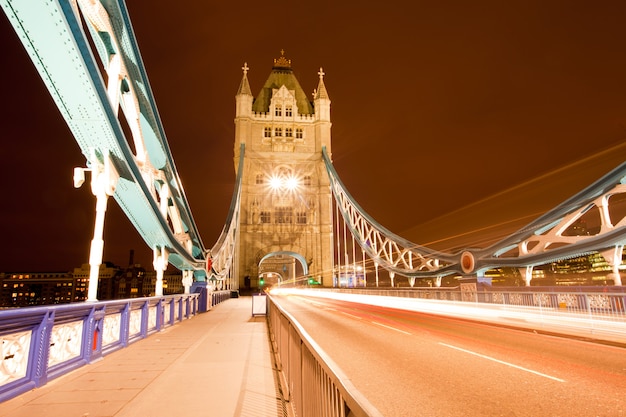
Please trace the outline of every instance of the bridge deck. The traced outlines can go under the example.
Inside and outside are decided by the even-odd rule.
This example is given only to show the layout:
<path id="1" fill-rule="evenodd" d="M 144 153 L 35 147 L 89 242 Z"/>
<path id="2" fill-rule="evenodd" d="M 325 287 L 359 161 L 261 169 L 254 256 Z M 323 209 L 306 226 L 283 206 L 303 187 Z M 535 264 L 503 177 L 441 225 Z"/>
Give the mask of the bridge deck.
<path id="1" fill-rule="evenodd" d="M 221 416 L 283 416 L 283 411 L 277 388 L 277 374 L 274 369 L 265 317 L 252 317 L 252 297 L 242 297 L 223 302 L 210 311 L 137 342 L 127 348 L 108 355 L 102 360 L 52 381 L 42 387 L 0 404 L 0 415 L 5 417 L 58 416 L 68 417 L 127 416 L 198 416 L 202 415 Z"/>

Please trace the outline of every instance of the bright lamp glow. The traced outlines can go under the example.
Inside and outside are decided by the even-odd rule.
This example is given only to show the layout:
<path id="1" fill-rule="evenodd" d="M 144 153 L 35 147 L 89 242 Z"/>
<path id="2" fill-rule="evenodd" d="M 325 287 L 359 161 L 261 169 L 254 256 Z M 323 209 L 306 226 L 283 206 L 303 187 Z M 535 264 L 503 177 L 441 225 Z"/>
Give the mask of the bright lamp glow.
<path id="1" fill-rule="evenodd" d="M 289 176 L 291 177 L 278 176 L 274 175 L 269 178 L 268 184 L 271 189 L 275 191 L 295 191 L 299 186 L 299 182 L 298 178 Z"/>
<path id="2" fill-rule="evenodd" d="M 272 176 L 269 180 L 269 184 L 272 189 L 277 190 L 281 188 L 283 182 L 281 178 Z"/>
<path id="3" fill-rule="evenodd" d="M 295 190 L 298 186 L 298 182 L 297 178 L 293 177 L 291 177 L 287 179 L 285 185 L 288 190 Z"/>

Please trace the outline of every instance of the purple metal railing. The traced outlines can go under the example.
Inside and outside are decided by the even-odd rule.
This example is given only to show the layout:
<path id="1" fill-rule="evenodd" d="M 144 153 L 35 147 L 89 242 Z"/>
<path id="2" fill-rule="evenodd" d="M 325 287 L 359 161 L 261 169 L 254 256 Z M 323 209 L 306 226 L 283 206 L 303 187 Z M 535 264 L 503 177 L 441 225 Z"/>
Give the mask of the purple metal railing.
<path id="1" fill-rule="evenodd" d="M 161 330 L 198 314 L 198 293 L 144 298 L 58 305 L 0 310 L 0 402 L 45 384 L 50 380 L 67 373 Z M 215 293 L 211 299 L 211 306 L 223 301 L 224 297 Z"/>

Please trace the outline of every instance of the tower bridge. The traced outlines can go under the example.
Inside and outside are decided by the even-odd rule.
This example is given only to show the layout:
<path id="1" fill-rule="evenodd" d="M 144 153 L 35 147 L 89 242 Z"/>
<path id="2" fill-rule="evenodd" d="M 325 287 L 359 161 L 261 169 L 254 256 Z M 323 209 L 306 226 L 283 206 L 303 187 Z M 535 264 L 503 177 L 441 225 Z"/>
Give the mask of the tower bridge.
<path id="1" fill-rule="evenodd" d="M 102 261 L 104 219 L 108 197 L 113 196 L 154 254 L 154 266 L 158 275 L 156 294 L 161 295 L 162 274 L 169 262 L 183 272 L 186 290 L 211 283 L 224 290 L 258 285 L 258 277 L 274 273 L 283 280 L 313 278 L 323 286 L 333 286 L 337 281 L 337 271 L 359 263 L 378 276 L 383 270 L 393 282 L 401 278 L 413 285 L 416 279 L 429 279 L 438 286 L 444 276 L 483 278 L 487 270 L 504 267 L 517 269 L 528 286 L 531 282 L 533 267 L 590 253 L 601 253 L 611 269 L 607 276 L 616 285 L 621 285 L 620 270 L 626 226 L 623 202 L 626 165 L 622 164 L 595 183 L 511 235 L 485 248 L 464 248 L 451 253 L 439 251 L 402 238 L 373 219 L 354 201 L 332 165 L 331 122 L 331 98 L 324 81 L 324 71 L 320 67 L 312 99 L 304 92 L 284 51 L 276 58 L 264 84 L 254 96 L 248 80 L 249 65 L 242 65 L 243 76 L 236 92 L 234 154 L 236 181 L 231 206 L 222 234 L 214 245 L 206 247 L 200 236 L 171 154 L 124 1 L 46 2 L 46 14 L 21 2 L 5 0 L 1 4 L 69 127 L 86 160 L 86 167 L 75 169 L 75 186 L 81 186 L 90 170 L 92 192 L 96 197 L 96 219 L 90 257 L 92 271 L 90 299 L 95 298 L 96 273 Z"/>
<path id="2" fill-rule="evenodd" d="M 90 249 L 89 302 L 78 305 L 11 311 L 0 316 L 2 345 L 10 347 L 1 359 L 0 400 L 8 399 L 124 347 L 214 306 L 241 288 L 275 284 L 288 287 L 308 286 L 336 287 L 348 282 L 355 286 L 378 286 L 379 274 L 388 274 L 392 287 L 401 279 L 413 287 L 417 279 L 430 280 L 437 288 L 445 277 L 487 282 L 486 271 L 503 267 L 517 269 L 529 287 L 534 267 L 559 260 L 599 253 L 610 267 L 606 277 L 617 287 L 622 285 L 620 270 L 626 238 L 626 162 L 578 193 L 514 233 L 486 247 L 469 247 L 447 253 L 404 239 L 368 215 L 352 197 L 332 164 L 331 97 L 320 67 L 312 96 L 304 92 L 284 51 L 274 61 L 266 81 L 255 96 L 248 80 L 249 66 L 245 63 L 235 98 L 234 170 L 236 178 L 230 208 L 220 237 L 207 247 L 200 235 L 174 163 L 124 0 L 55 0 L 36 5 L 16 0 L 0 0 L 1 4 L 85 157 L 85 166 L 74 170 L 74 185 L 79 187 L 89 178 L 96 201 L 96 217 Z M 268 314 L 275 348 L 287 383 L 283 388 L 299 415 L 318 416 L 321 397 L 333 415 L 381 415 L 354 388 L 291 315 L 273 301 L 261 314 Z M 571 321 L 588 323 L 595 335 L 604 331 L 608 341 L 623 344 L 624 293 L 616 290 L 606 294 L 550 294 L 485 292 L 480 300 L 475 291 L 461 289 L 460 296 L 445 289 L 427 295 L 472 304 L 464 313 L 487 317 L 492 309 L 473 306 L 480 301 L 514 307 L 505 319 L 531 323 L 547 309 L 551 315 L 539 326 L 571 328 Z M 157 278 L 154 298 L 96 302 L 98 271 L 102 262 L 104 219 L 109 197 L 113 197 L 152 251 Z M 173 378 L 191 375 L 201 384 L 219 368 L 189 369 L 189 362 L 205 366 L 210 353 L 196 351 L 198 333 L 218 327 L 207 314 L 205 328 L 194 323 L 191 336 L 181 337 L 189 345 L 178 365 L 160 372 Z M 219 353 L 222 358 L 241 346 L 266 346 L 266 338 L 242 339 L 252 323 L 246 307 L 239 324 L 225 331 L 238 342 Z M 186 293 L 163 298 L 162 279 L 168 263 L 181 270 Z M 360 295 L 330 292 L 325 296 L 336 301 L 315 302 L 328 312 L 337 308 L 357 321 L 381 311 L 358 312 L 335 304 L 341 298 L 354 302 Z M 249 352 L 241 352 L 236 365 L 242 376 L 229 392 L 250 391 Z M 416 306 L 408 300 L 419 292 L 379 294 L 401 296 L 391 302 L 384 296 L 368 302 L 387 308 L 397 304 Z M 157 352 L 159 362 L 180 344 L 168 335 L 162 348 L 156 340 L 144 354 Z M 372 321 L 371 325 L 409 337 L 414 331 Z M 487 357 L 439 341 L 436 347 Z M 153 396 L 140 402 L 158 408 L 162 400 Z M 188 391 L 179 393 L 199 412 Z M 262 376 L 272 380 L 275 361 Z M 228 398 L 237 408 L 241 413 L 241 399 Z M 229 376 L 222 372 L 219 383 L 229 384 Z M 380 333 L 380 340 L 394 339 L 387 333 Z M 198 344 L 216 349 L 204 339 Z M 164 389 L 162 383 L 147 395 Z M 267 351 L 262 363 L 271 362 Z M 564 309 L 566 324 L 559 322 Z M 549 377 L 552 381 L 565 382 L 562 378 Z"/>

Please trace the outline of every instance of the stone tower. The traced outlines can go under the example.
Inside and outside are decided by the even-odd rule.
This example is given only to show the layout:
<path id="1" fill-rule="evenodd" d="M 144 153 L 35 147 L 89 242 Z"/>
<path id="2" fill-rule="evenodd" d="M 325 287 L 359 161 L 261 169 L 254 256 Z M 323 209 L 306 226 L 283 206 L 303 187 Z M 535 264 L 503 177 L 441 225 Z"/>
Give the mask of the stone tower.
<path id="1" fill-rule="evenodd" d="M 313 101 L 309 100 L 292 71 L 291 63 L 281 51 L 281 57 L 275 60 L 270 74 L 256 98 L 252 95 L 247 76 L 249 68 L 244 64 L 243 77 L 236 96 L 234 160 L 236 171 L 240 161 L 240 144 L 245 144 L 241 201 L 237 274 L 241 288 L 258 286 L 260 277 L 267 284 L 295 280 L 299 283 L 306 283 L 310 277 L 324 285 L 332 285 L 333 250 L 331 195 L 328 176 L 322 158 L 322 150 L 324 146 L 330 155 L 331 143 L 330 100 L 323 80 L 324 74 L 320 67 L 318 88 L 313 92 Z"/>

